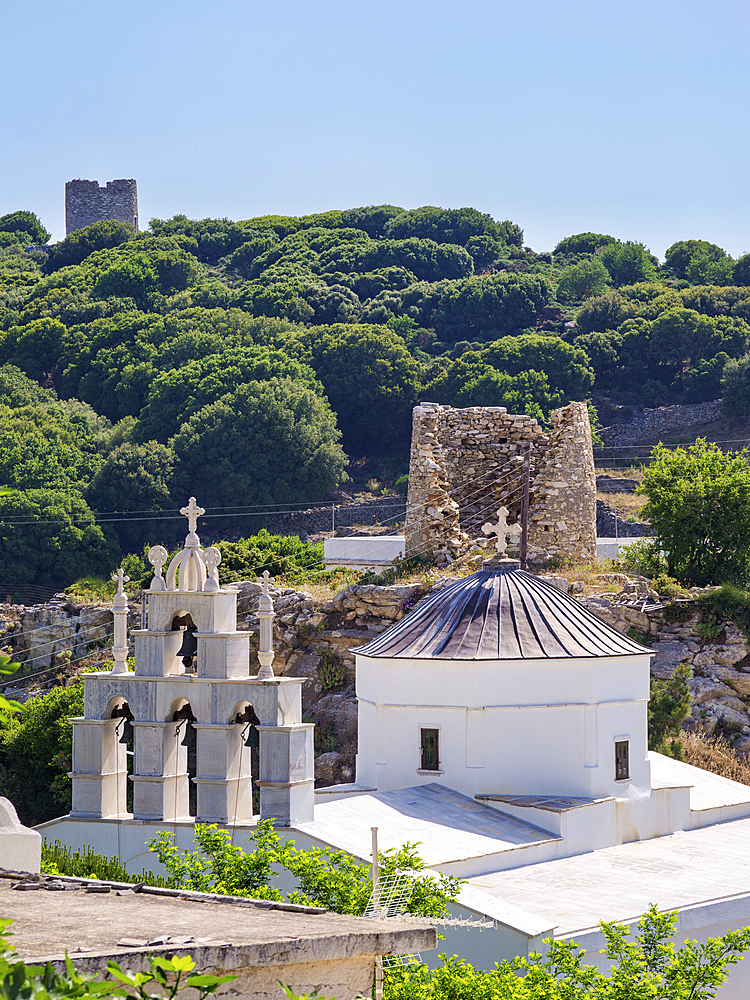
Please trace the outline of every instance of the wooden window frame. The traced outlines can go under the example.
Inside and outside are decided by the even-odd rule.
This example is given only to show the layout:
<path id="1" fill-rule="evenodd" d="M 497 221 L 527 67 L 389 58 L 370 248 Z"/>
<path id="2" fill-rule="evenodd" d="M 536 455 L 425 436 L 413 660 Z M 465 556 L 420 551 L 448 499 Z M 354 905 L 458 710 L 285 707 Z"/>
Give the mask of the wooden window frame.
<path id="1" fill-rule="evenodd" d="M 440 758 L 440 729 L 436 727 L 420 727 L 420 764 L 419 771 L 429 773 L 441 773 Z M 434 747 L 428 751 L 425 741 L 425 734 L 430 734 L 430 738 L 434 738 Z M 427 766 L 430 759 L 434 766 Z M 429 751 L 431 757 L 427 757 Z"/>
<path id="2" fill-rule="evenodd" d="M 615 740 L 615 781 L 626 781 L 630 779 L 629 740 Z"/>

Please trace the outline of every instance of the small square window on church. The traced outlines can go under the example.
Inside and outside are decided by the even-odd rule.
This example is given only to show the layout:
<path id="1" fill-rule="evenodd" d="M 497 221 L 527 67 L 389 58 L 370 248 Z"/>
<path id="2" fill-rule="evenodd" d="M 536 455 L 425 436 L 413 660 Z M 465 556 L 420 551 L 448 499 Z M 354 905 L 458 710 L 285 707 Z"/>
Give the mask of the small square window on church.
<path id="1" fill-rule="evenodd" d="M 421 770 L 430 771 L 440 771 L 439 750 L 439 729 L 421 729 Z"/>
<path id="2" fill-rule="evenodd" d="M 626 780 L 630 778 L 629 769 L 629 741 L 619 741 L 615 743 L 615 780 Z"/>

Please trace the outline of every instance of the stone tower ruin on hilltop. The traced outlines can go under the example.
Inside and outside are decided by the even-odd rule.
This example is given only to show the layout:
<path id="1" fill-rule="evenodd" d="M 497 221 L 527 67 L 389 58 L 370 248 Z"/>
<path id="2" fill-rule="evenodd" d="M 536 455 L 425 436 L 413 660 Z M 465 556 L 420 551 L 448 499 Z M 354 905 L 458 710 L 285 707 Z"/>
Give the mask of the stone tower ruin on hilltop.
<path id="1" fill-rule="evenodd" d="M 77 179 L 66 182 L 65 193 L 66 235 L 97 222 L 105 220 L 113 220 L 128 223 L 138 232 L 138 215 L 137 188 L 135 179 L 120 179 L 108 181 L 105 186 L 100 186 L 98 181 L 93 181 Z"/>

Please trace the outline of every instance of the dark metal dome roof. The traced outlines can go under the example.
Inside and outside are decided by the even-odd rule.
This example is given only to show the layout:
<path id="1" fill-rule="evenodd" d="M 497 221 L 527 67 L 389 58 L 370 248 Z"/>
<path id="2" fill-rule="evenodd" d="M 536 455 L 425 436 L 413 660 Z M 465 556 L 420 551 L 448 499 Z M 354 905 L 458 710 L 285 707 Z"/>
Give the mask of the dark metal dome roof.
<path id="1" fill-rule="evenodd" d="M 605 657 L 648 653 L 647 648 L 619 632 L 579 603 L 542 580 L 520 570 L 483 570 L 457 582 L 430 596 L 393 627 L 353 652 L 371 657 L 459 660 L 496 660 Z"/>

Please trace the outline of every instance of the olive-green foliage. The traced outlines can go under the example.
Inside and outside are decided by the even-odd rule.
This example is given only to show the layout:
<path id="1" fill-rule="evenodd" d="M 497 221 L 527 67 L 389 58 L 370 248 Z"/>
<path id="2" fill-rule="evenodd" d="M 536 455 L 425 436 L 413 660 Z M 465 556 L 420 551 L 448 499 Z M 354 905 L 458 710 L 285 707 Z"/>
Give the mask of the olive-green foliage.
<path id="1" fill-rule="evenodd" d="M 547 940 L 545 954 L 538 952 L 498 963 L 492 971 L 480 971 L 456 956 L 441 956 L 443 965 L 434 970 L 420 964 L 408 964 L 387 970 L 384 993 L 386 1000 L 531 1000 L 595 1000 L 710 1000 L 729 977 L 729 971 L 750 947 L 750 928 L 729 932 L 702 945 L 690 940 L 678 947 L 670 940 L 675 934 L 678 913 L 660 913 L 653 904 L 638 922 L 635 935 L 625 924 L 601 921 L 600 927 L 606 942 L 604 953 L 611 964 L 605 973 L 595 966 L 584 964 L 585 950 L 574 942 Z"/>
<path id="2" fill-rule="evenodd" d="M 68 844 L 63 844 L 58 840 L 51 844 L 45 840 L 42 845 L 42 856 L 41 871 L 46 874 L 71 876 L 129 883 L 142 882 L 156 886 L 166 886 L 166 879 L 144 869 L 141 873 L 133 874 L 115 858 L 99 854 L 89 844 L 80 850 L 73 850 Z"/>
<path id="3" fill-rule="evenodd" d="M 45 228 L 35 213 L 27 211 L 16 211 L 0 217 L 0 233 L 7 233 L 24 237 L 23 242 L 28 243 L 42 245 L 46 244 L 52 235 Z"/>
<path id="4" fill-rule="evenodd" d="M 4 593 L 16 594 L 29 584 L 50 589 L 61 589 L 84 574 L 105 575 L 116 562 L 117 554 L 105 537 L 84 500 L 72 490 L 28 489 L 0 497 L 0 581 Z"/>
<path id="5" fill-rule="evenodd" d="M 46 693 L 31 698 L 24 705 L 20 713 L 0 726 L 0 784 L 4 795 L 10 798 L 16 808 L 22 823 L 31 826 L 67 813 L 71 804 L 71 785 L 68 774 L 72 766 L 72 727 L 70 717 L 83 715 L 83 680 L 77 679 L 67 686 L 58 686 Z"/>
<path id="6" fill-rule="evenodd" d="M 263 821 L 249 837 L 254 849 L 248 852 L 233 844 L 229 833 L 213 825 L 195 824 L 195 840 L 199 847 L 193 851 L 181 851 L 175 846 L 172 832 L 163 831 L 148 844 L 167 869 L 173 887 L 259 898 L 284 899 L 279 889 L 271 884 L 276 866 L 284 868 L 297 878 L 298 888 L 287 895 L 290 903 L 325 907 L 335 912 L 361 915 L 372 894 L 371 867 L 356 860 L 344 852 L 328 848 L 297 849 L 293 840 L 282 841 L 271 821 Z M 388 849 L 379 853 L 380 870 L 384 878 L 399 872 L 405 873 L 411 890 L 406 899 L 406 912 L 439 918 L 447 913 L 447 904 L 456 900 L 462 880 L 432 873 L 415 849 L 420 845 L 407 843 L 398 850 Z"/>
<path id="7" fill-rule="evenodd" d="M 651 677 L 651 689 L 648 707 L 648 748 L 682 760 L 682 746 L 679 739 L 682 729 L 682 723 L 690 713 L 692 698 L 688 683 L 692 676 L 692 668 L 687 664 L 681 664 L 674 671 L 671 677 L 663 679 Z"/>
<path id="8" fill-rule="evenodd" d="M 32 405 L 13 408 L 0 404 L 0 483 L 23 490 L 41 489 L 45 488 L 82 490 L 89 482 L 101 460 L 96 451 L 95 441 L 87 432 L 88 428 L 79 420 L 72 420 L 53 403 L 37 403 Z"/>
<path id="9" fill-rule="evenodd" d="M 671 245 L 665 252 L 665 268 L 669 269 L 677 278 L 688 279 L 688 269 L 692 261 L 698 256 L 705 260 L 720 261 L 728 256 L 724 250 L 716 245 L 702 240 L 681 240 Z"/>
<path id="10" fill-rule="evenodd" d="M 615 237 L 609 235 L 586 232 L 567 237 L 560 241 L 553 250 L 553 256 L 577 254 L 593 254 L 602 247 L 619 242 Z"/>
<path id="11" fill-rule="evenodd" d="M 736 286 L 745 286 L 750 285 L 750 254 L 744 254 L 734 263 L 732 275 L 732 284 Z"/>
<path id="12" fill-rule="evenodd" d="M 659 544 L 645 539 L 638 539 L 628 546 L 618 559 L 625 569 L 653 579 L 660 575 L 666 575 L 667 565 Z"/>
<path id="13" fill-rule="evenodd" d="M 159 512 L 172 508 L 168 486 L 173 470 L 173 455 L 166 446 L 152 440 L 142 444 L 124 443 L 114 448 L 98 469 L 86 493 L 86 498 L 92 509 L 98 512 L 117 512 L 123 516 L 132 511 L 137 519 L 111 518 L 107 528 L 116 535 L 122 552 L 138 552 L 146 541 L 153 538 L 154 524 L 147 512 Z"/>
<path id="14" fill-rule="evenodd" d="M 157 236 L 171 237 L 182 234 L 194 240 L 194 253 L 200 261 L 214 263 L 237 249 L 253 235 L 250 225 L 243 223 L 236 223 L 226 219 L 215 219 L 189 220 L 183 215 L 177 215 L 169 220 L 150 219 L 150 232 Z"/>
<path id="15" fill-rule="evenodd" d="M 55 402 L 55 396 L 32 379 L 28 378 L 18 367 L 8 364 L 0 366 L 0 404 L 14 408 L 26 406 L 32 406 L 40 403 L 49 404 Z"/>
<path id="16" fill-rule="evenodd" d="M 656 281 L 658 261 L 650 254 L 641 242 L 619 242 L 609 243 L 600 249 L 599 258 L 608 271 L 615 287 L 619 287 L 645 281 Z"/>
<path id="17" fill-rule="evenodd" d="M 747 453 L 724 454 L 717 445 L 699 439 L 687 449 L 679 448 L 671 450 L 659 445 L 653 450 L 649 467 L 645 470 L 641 490 L 649 498 L 641 514 L 652 526 L 658 545 L 667 552 L 667 573 L 682 583 L 704 585 L 724 582 L 745 585 L 750 577 L 750 469 Z"/>
<path id="18" fill-rule="evenodd" d="M 608 270 L 598 257 L 583 260 L 577 264 L 564 268 L 561 273 L 557 289 L 557 296 L 562 301 L 581 301 L 604 293 L 611 280 Z"/>
<path id="19" fill-rule="evenodd" d="M 558 337 L 527 334 L 521 336 L 500 338 L 482 350 L 465 352 L 446 369 L 440 372 L 425 387 L 425 395 L 436 401 L 462 407 L 474 405 L 504 405 L 512 412 L 522 412 L 543 419 L 554 409 L 570 401 L 586 399 L 591 389 L 594 376 L 586 354 L 579 348 L 572 348 Z"/>
<path id="20" fill-rule="evenodd" d="M 176 465 L 171 487 L 173 495 L 197 495 L 204 507 L 296 503 L 325 493 L 339 484 L 346 462 L 334 416 L 327 403 L 306 386 L 285 378 L 273 378 L 263 382 L 253 381 L 196 412 L 184 425 L 172 441 Z"/>
<path id="21" fill-rule="evenodd" d="M 8 330 L 0 333 L 0 356 L 2 360 L 18 367 L 33 379 L 42 382 L 53 372 L 59 361 L 67 333 L 65 326 L 59 320 L 46 317 L 34 320 L 24 325 L 11 326 Z"/>
<path id="22" fill-rule="evenodd" d="M 215 544 L 221 553 L 220 577 L 223 582 L 234 582 L 242 580 L 254 580 L 266 570 L 273 576 L 293 577 L 299 573 L 323 568 L 323 543 L 303 543 L 297 535 L 271 535 L 266 529 L 261 529 L 257 534 L 231 542 L 221 541 Z"/>
<path id="23" fill-rule="evenodd" d="M 729 417 L 747 417 L 750 413 L 750 354 L 747 354 L 736 360 L 729 360 L 725 365 L 722 372 L 721 383 L 722 413 Z"/>
<path id="24" fill-rule="evenodd" d="M 314 369 L 322 383 L 331 406 L 338 416 L 338 423 L 343 432 L 345 447 L 358 453 L 380 450 L 398 436 L 408 432 L 411 410 L 417 400 L 420 368 L 406 348 L 403 339 L 386 327 L 355 324 L 337 324 L 329 327 L 313 327 L 299 339 L 301 356 Z"/>
<path id="25" fill-rule="evenodd" d="M 47 259 L 44 265 L 45 272 L 49 274 L 63 267 L 79 264 L 93 252 L 113 248 L 134 238 L 136 234 L 132 226 L 115 220 L 103 220 L 73 232 L 60 242 L 49 247 L 47 251 Z"/>
<path id="26" fill-rule="evenodd" d="M 740 627 L 746 637 L 750 639 L 750 591 L 729 584 L 725 584 L 719 588 L 699 598 L 700 604 L 710 610 L 722 621 L 732 621 Z"/>
<path id="27" fill-rule="evenodd" d="M 397 239 L 407 239 L 413 237 L 432 240 L 438 243 L 450 243 L 465 246 L 470 237 L 481 236 L 490 236 L 504 244 L 523 246 L 523 231 L 515 224 L 509 221 L 498 223 L 490 215 L 482 213 L 473 208 L 443 209 L 428 205 L 393 216 L 385 227 L 385 232 L 391 237 Z"/>
<path id="28" fill-rule="evenodd" d="M 212 354 L 159 373 L 150 385 L 147 401 L 141 412 L 132 434 L 139 440 L 153 439 L 165 442 L 197 411 L 251 381 L 266 381 L 272 378 L 287 378 L 309 387 L 312 391 L 322 394 L 322 386 L 311 368 L 278 349 L 254 345 L 246 347 L 227 348 L 221 353 Z"/>

